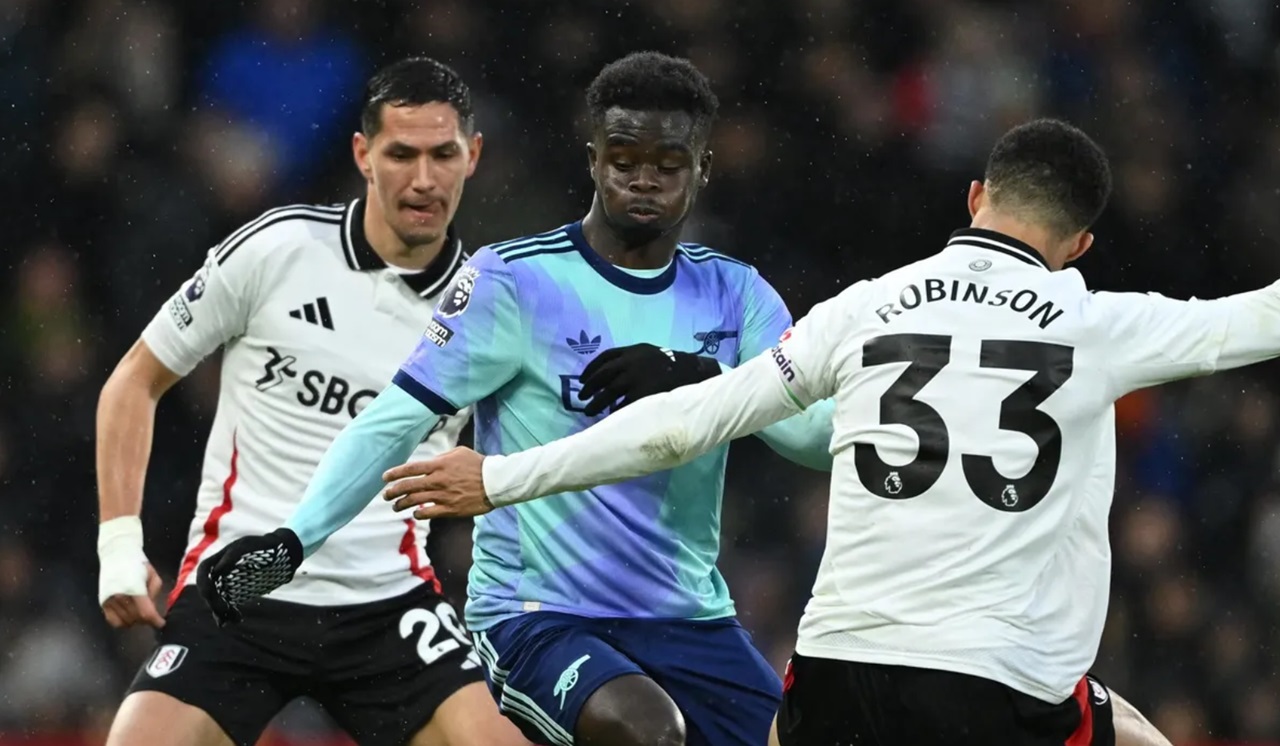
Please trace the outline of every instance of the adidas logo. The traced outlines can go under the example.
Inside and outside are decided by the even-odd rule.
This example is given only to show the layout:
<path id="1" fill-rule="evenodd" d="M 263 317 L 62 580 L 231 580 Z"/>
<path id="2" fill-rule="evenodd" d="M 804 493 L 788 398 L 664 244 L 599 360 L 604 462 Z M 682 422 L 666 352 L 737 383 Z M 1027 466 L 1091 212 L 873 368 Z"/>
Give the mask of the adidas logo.
<path id="1" fill-rule="evenodd" d="M 571 338 L 566 338 L 566 342 L 570 348 L 581 355 L 588 355 L 596 352 L 601 343 L 601 336 L 598 335 L 593 338 L 588 338 L 586 331 L 581 331 L 578 340 Z"/>
<path id="2" fill-rule="evenodd" d="M 318 325 L 330 330 L 335 328 L 329 306 L 325 297 L 318 297 L 314 303 L 310 302 L 305 304 L 299 309 L 295 309 L 289 312 L 290 318 L 304 320 L 308 323 Z"/>

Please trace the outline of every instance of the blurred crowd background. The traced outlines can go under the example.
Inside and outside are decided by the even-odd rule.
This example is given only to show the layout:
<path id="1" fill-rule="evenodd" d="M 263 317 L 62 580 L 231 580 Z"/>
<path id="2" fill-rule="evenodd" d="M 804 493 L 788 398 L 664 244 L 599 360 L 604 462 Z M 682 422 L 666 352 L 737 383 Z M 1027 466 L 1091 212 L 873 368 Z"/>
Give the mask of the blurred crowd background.
<path id="1" fill-rule="evenodd" d="M 1117 191 L 1081 269 L 1093 287 L 1206 297 L 1258 287 L 1280 276 L 1280 11 L 1264 0 L 453 0 L 180 2 L 176 0 L 5 0 L 0 3 L 0 307 L 0 734 L 0 744 L 43 733 L 95 744 L 152 639 L 148 630 L 110 631 L 96 606 L 94 419 L 97 392 L 113 365 L 166 297 L 199 266 L 208 247 L 267 207 L 294 202 L 337 202 L 362 192 L 348 148 L 362 82 L 377 66 L 409 53 L 428 53 L 458 68 L 472 86 L 487 147 L 460 212 L 460 233 L 470 245 L 546 230 L 582 216 L 588 204 L 583 91 L 600 66 L 628 51 L 652 48 L 689 57 L 711 77 L 724 107 L 714 138 L 715 172 L 685 236 L 757 264 L 798 315 L 851 282 L 933 253 L 967 218 L 963 199 L 993 140 L 1009 126 L 1037 115 L 1063 115 L 1093 134 L 1112 155 Z M 1096 670 L 1179 743 L 1280 742 L 1280 496 L 1276 368 L 1270 365 L 1135 394 L 1120 404 L 1120 471 L 1113 514 L 1115 565 L 1112 612 Z M 756 642 L 779 667 L 786 661 L 823 541 L 826 483 L 747 440 L 733 447 L 722 562 Z M 162 402 L 144 515 L 150 557 L 170 582 L 183 548 L 217 387 L 215 358 Z M 463 595 L 470 531 L 457 524 L 438 527 L 430 546 L 452 595 Z M 316 737 L 328 727 L 323 716 L 302 704 L 284 716 L 276 733 Z"/>

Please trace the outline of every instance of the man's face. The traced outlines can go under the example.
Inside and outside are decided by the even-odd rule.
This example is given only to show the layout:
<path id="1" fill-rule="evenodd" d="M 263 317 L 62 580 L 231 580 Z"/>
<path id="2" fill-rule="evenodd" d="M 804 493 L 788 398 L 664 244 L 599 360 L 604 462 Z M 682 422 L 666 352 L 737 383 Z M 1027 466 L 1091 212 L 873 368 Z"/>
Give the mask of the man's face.
<path id="1" fill-rule="evenodd" d="M 460 202 L 465 182 L 474 172 L 482 148 L 482 139 L 479 133 L 468 135 L 462 127 L 456 108 L 447 103 L 434 102 L 415 106 L 382 105 L 381 128 L 371 139 L 358 132 L 353 138 L 353 148 L 356 161 L 369 186 L 368 195 L 371 206 L 376 206 L 384 221 L 406 246 L 413 247 L 432 243 L 444 236 Z"/>
<path id="2" fill-rule="evenodd" d="M 644 243 L 679 227 L 693 207 L 698 190 L 705 186 L 709 177 L 712 154 L 703 147 L 692 116 L 683 112 L 638 111 L 613 108 L 608 111 L 592 142 L 588 144 L 591 172 L 607 221 L 628 244 Z"/>

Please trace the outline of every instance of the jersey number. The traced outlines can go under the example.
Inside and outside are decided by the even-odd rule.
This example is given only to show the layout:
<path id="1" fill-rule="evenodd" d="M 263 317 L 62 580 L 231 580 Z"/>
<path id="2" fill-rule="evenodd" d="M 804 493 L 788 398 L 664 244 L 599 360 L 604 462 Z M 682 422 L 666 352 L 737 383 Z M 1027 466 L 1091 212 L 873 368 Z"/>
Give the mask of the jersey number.
<path id="1" fill-rule="evenodd" d="M 1056 421 L 1037 407 L 1069 379 L 1073 371 L 1073 348 L 1056 344 L 1011 340 L 985 340 L 980 347 L 980 367 L 1033 371 L 1033 376 L 1004 399 L 1000 407 L 999 428 L 1028 435 L 1037 445 L 1037 456 L 1031 469 L 1022 477 L 1010 478 L 1000 473 L 990 456 L 966 453 L 961 456 L 963 471 L 969 487 L 980 500 L 999 511 L 1018 512 L 1031 509 L 1046 496 L 1056 477 L 1061 457 L 1062 433 Z M 920 496 L 937 482 L 949 457 L 949 438 L 945 422 L 935 408 L 914 397 L 950 362 L 951 336 L 901 333 L 871 339 L 863 346 L 863 366 L 908 362 L 908 366 L 880 399 L 881 423 L 904 425 L 915 432 L 919 443 L 916 458 L 904 465 L 892 466 L 882 461 L 874 444 L 863 442 L 854 443 L 856 470 L 865 489 L 887 499 L 905 499 Z"/>
<path id="2" fill-rule="evenodd" d="M 453 607 L 448 602 L 440 602 L 434 611 L 420 608 L 411 609 L 402 616 L 399 625 L 399 631 L 402 638 L 408 639 L 413 635 L 418 626 L 422 625 L 423 629 L 417 640 L 417 654 L 428 665 L 432 665 L 443 656 L 464 646 L 471 647 L 472 643 L 459 623 Z M 471 669 L 479 666 L 479 660 L 474 650 L 470 650 L 462 669 Z M 443 627 L 446 632 L 438 642 L 434 640 Z"/>

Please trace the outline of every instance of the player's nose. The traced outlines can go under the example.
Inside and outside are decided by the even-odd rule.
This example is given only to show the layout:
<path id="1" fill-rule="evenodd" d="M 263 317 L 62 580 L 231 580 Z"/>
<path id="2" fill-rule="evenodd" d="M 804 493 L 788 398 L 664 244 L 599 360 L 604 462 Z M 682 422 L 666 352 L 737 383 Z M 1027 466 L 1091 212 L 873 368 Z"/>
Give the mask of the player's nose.
<path id="1" fill-rule="evenodd" d="M 644 165 L 632 172 L 634 175 L 628 185 L 630 191 L 637 192 L 651 192 L 660 190 L 661 184 L 658 178 L 658 173 L 656 168 L 650 165 Z"/>

